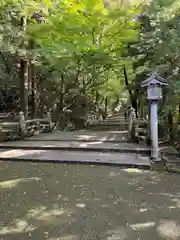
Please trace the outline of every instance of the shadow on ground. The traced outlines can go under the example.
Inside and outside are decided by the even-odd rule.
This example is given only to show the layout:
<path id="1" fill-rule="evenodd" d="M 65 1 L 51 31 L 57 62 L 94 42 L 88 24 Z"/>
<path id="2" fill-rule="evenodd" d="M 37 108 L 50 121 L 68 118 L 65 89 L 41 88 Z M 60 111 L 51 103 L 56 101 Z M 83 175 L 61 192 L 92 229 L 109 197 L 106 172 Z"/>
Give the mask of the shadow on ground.
<path id="1" fill-rule="evenodd" d="M 162 174 L 132 169 L 120 169 L 116 167 L 111 167 L 80 165 L 36 164 L 30 163 L 0 162 L 0 191 L 1 195 L 0 216 L 0 239 L 17 240 L 31 239 L 38 240 L 42 239 L 81 240 L 96 240 L 100 239 L 105 240 L 143 240 L 162 239 L 175 240 L 180 239 L 180 183 L 178 175 Z"/>

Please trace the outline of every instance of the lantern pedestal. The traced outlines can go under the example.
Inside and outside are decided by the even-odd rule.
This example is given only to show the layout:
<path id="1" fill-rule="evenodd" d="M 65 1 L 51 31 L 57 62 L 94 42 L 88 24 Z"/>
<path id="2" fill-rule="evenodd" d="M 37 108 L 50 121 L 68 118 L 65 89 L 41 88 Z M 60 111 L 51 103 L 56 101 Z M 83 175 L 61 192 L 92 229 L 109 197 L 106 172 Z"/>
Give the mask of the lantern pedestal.
<path id="1" fill-rule="evenodd" d="M 150 110 L 151 111 L 150 118 L 151 137 L 151 141 L 152 147 L 151 156 L 152 160 L 157 160 L 159 156 L 158 149 L 158 123 L 157 106 L 157 101 L 151 101 Z"/>

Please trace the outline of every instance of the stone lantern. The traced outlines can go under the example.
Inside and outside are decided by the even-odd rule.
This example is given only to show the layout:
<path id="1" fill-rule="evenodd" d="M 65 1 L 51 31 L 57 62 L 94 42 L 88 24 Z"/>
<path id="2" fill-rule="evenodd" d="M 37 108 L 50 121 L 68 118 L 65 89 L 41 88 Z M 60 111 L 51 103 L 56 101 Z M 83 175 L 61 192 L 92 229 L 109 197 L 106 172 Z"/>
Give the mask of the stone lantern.
<path id="1" fill-rule="evenodd" d="M 167 86 L 168 84 L 165 79 L 161 78 L 156 72 L 154 73 L 152 73 L 149 78 L 145 80 L 141 83 L 141 87 L 143 87 L 147 89 L 147 99 L 150 104 L 150 131 L 152 147 L 151 152 L 151 156 L 152 160 L 157 161 L 158 161 L 159 157 L 158 146 L 158 122 L 157 109 L 157 105 L 159 100 L 162 99 L 162 88 L 163 86 Z"/>

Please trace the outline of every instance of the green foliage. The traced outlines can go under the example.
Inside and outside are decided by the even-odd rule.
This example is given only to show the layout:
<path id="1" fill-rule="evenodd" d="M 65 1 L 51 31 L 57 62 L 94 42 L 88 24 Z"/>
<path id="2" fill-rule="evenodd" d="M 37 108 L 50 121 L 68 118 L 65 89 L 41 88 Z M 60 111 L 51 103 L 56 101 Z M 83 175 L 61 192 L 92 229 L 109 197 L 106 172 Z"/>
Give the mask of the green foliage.
<path id="1" fill-rule="evenodd" d="M 76 90 L 83 85 L 87 85 L 88 87 L 87 93 L 90 93 L 92 87 L 96 93 L 96 91 L 100 91 L 98 87 L 101 85 L 101 92 L 108 92 L 111 88 L 111 97 L 117 98 L 118 92 L 120 98 L 120 94 L 124 89 L 124 85 L 118 79 L 120 73 L 116 70 L 121 67 L 124 61 L 122 55 L 127 46 L 128 43 L 137 39 L 138 35 L 137 23 L 132 21 L 134 15 L 140 11 L 134 8 L 109 10 L 105 9 L 101 1 L 95 1 L 89 5 L 89 1 L 82 1 L 79 3 L 74 3 L 77 1 L 69 1 L 61 4 L 51 10 L 51 15 L 47 17 L 44 24 L 38 25 L 31 25 L 29 28 L 29 35 L 35 39 L 39 48 L 35 51 L 39 51 L 50 65 L 58 71 L 64 74 L 66 83 L 71 79 L 71 84 L 75 86 Z M 115 91 L 113 94 L 112 86 Z M 73 82 L 75 78 L 76 83 Z"/>
<path id="2" fill-rule="evenodd" d="M 44 100 L 47 109 L 51 109 L 55 112 L 59 112 L 73 104 L 77 105 L 79 100 L 78 96 L 82 95 L 87 98 L 88 106 L 98 105 L 99 108 L 104 106 L 105 97 L 108 96 L 110 100 L 108 104 L 110 109 L 111 105 L 122 97 L 123 99 L 128 97 L 125 89 L 122 72 L 122 67 L 125 61 L 124 57 L 128 44 L 137 40 L 139 35 L 139 27 L 138 23 L 133 21 L 133 17 L 141 12 L 140 8 L 133 6 L 129 6 L 121 8 L 105 8 L 103 0 L 84 0 L 80 1 L 70 0 L 66 1 L 36 0 L 9 0 L 7 1 L 1 1 L 0 10 L 1 15 L 0 24 L 0 34 L 1 58 L 0 60 L 5 67 L 1 69 L 0 77 L 7 78 L 7 74 L 18 87 L 20 84 L 18 74 L 20 70 L 19 63 L 23 59 L 29 62 L 29 66 L 35 66 L 35 77 L 29 76 L 30 83 L 34 77 L 37 83 L 41 86 L 43 81 L 44 93 L 40 95 Z M 67 103 L 66 98 L 70 95 L 75 103 Z M 22 17 L 27 22 L 22 26 L 21 21 Z M 29 87 L 29 95 L 31 95 L 31 87 Z"/>
<path id="3" fill-rule="evenodd" d="M 147 12 L 152 20 L 153 30 L 151 34 L 151 42 L 146 41 L 152 50 L 152 55 L 150 60 L 152 68 L 156 68 L 160 72 L 162 76 L 166 77 L 169 83 L 169 89 L 165 96 L 164 100 L 167 104 L 166 103 L 167 112 L 170 107 L 174 112 L 179 101 L 180 87 L 179 81 L 180 75 L 179 67 L 180 61 L 180 20 L 179 16 L 180 6 L 180 1 L 168 0 L 164 1 L 156 0 L 147 8 Z"/>
<path id="4" fill-rule="evenodd" d="M 156 70 L 164 77 L 168 79 L 170 86 L 166 92 L 163 100 L 166 104 L 165 113 L 170 107 L 177 112 L 177 104 L 179 104 L 180 84 L 180 20 L 179 16 L 180 6 L 179 0 L 127 1 L 117 0 L 112 1 L 92 0 L 83 0 L 79 1 L 73 0 L 60 1 L 46 0 L 8 0 L 0 2 L 0 11 L 1 15 L 0 24 L 0 80 L 2 84 L 13 84 L 19 87 L 20 83 L 19 79 L 20 63 L 22 59 L 34 66 L 34 76 L 29 76 L 30 85 L 35 79 L 41 100 L 43 99 L 46 108 L 54 111 L 57 115 L 65 109 L 72 109 L 74 116 L 77 109 L 85 116 L 95 106 L 100 109 L 110 108 L 121 99 L 125 100 L 130 97 L 136 100 L 142 99 L 139 83 L 146 77 L 149 72 Z M 87 111 L 82 111 L 82 104 L 80 99 L 84 99 Z M 125 82 L 124 65 L 127 72 L 128 83 Z M 21 22 L 22 17 L 27 23 L 22 26 Z M 31 85 L 28 92 L 31 99 Z M 143 11 L 146 15 L 140 15 Z"/>

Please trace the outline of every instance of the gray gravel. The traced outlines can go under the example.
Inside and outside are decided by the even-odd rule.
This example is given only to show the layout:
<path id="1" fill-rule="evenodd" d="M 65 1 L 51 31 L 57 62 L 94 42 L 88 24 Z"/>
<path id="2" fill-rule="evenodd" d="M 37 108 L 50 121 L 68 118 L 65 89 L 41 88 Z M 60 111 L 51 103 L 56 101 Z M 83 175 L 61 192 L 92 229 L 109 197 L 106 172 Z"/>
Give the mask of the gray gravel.
<path id="1" fill-rule="evenodd" d="M 24 163 L 0 162 L 0 196 L 1 200 L 0 211 L 0 239 L 15 240 L 24 240 L 28 239 L 39 240 L 43 239 L 56 240 L 96 240 L 100 239 L 105 240 L 154 240 L 159 239 L 176 240 L 180 239 L 180 175 L 161 174 L 133 169 L 120 169 L 117 167 L 91 166 L 87 165 L 39 164 Z"/>

